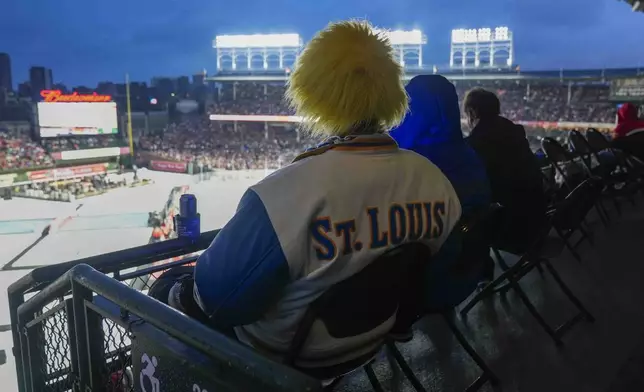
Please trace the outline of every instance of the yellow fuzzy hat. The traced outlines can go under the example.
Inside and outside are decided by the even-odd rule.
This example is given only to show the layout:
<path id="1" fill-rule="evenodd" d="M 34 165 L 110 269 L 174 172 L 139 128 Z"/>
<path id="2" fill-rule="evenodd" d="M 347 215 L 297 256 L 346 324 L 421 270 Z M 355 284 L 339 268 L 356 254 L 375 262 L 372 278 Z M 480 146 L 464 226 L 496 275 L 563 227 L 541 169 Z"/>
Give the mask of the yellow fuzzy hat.
<path id="1" fill-rule="evenodd" d="M 327 136 L 345 136 L 351 134 L 355 127 L 364 124 L 378 125 L 381 130 L 387 130 L 399 124 L 403 119 L 408 108 L 408 98 L 402 81 L 403 70 L 394 57 L 393 50 L 385 33 L 374 30 L 368 22 L 355 20 L 332 23 L 313 38 L 299 56 L 287 88 L 286 98 L 314 135 Z"/>

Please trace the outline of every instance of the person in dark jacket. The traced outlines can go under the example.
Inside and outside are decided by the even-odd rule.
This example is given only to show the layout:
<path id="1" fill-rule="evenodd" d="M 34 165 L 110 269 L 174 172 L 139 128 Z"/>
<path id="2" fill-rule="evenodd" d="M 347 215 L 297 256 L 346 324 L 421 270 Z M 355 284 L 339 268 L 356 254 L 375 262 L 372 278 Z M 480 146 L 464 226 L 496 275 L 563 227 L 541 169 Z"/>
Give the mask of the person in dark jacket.
<path id="1" fill-rule="evenodd" d="M 547 203 L 543 185 L 543 178 L 537 157 L 532 152 L 523 127 L 505 118 L 500 115 L 500 101 L 494 93 L 480 88 L 476 88 L 468 92 L 464 100 L 464 111 L 472 128 L 470 135 L 467 140 L 469 144 L 483 161 L 490 181 L 493 201 L 499 203 L 504 207 L 495 222 L 492 241 L 494 246 L 511 253 L 522 254 L 534 242 L 546 222 L 546 213 Z"/>
<path id="2" fill-rule="evenodd" d="M 461 125 L 461 119 L 457 93 L 453 84 L 441 75 L 421 75 L 412 78 L 406 87 L 410 100 L 410 110 L 401 124 L 389 132 L 400 147 L 411 150 L 427 158 L 441 170 L 452 184 L 461 203 L 463 219 L 466 219 L 490 207 L 491 195 L 488 179 L 482 162 L 472 148 L 464 141 Z M 489 248 L 484 241 L 478 242 L 468 237 L 466 244 L 460 230 L 453 230 L 438 254 L 432 257 L 432 261 L 425 272 L 426 277 L 425 306 L 429 308 L 448 308 L 456 305 L 467 297 L 480 281 L 487 281 L 492 279 L 494 271 L 494 262 L 489 256 Z M 463 262 L 464 257 L 478 265 L 471 270 L 477 270 L 479 265 L 483 265 L 479 273 L 453 274 L 454 269 Z"/>

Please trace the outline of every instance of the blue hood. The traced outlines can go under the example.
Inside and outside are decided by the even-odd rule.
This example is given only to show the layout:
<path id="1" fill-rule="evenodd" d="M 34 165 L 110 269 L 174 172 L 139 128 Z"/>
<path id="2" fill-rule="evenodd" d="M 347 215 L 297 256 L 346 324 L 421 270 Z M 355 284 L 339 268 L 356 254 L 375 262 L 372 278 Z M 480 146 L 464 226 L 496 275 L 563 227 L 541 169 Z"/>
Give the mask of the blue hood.
<path id="1" fill-rule="evenodd" d="M 453 185 L 461 201 L 464 212 L 480 206 L 489 204 L 491 198 L 487 176 L 482 162 L 471 147 L 466 144 L 462 134 L 460 113 L 457 94 L 454 85 L 441 75 L 422 75 L 412 78 L 406 88 L 410 101 L 410 110 L 401 125 L 389 132 L 401 148 L 412 150 L 427 158 L 440 168 Z"/>
<path id="2" fill-rule="evenodd" d="M 410 111 L 400 126 L 393 130 L 391 134 L 401 147 L 415 151 L 426 156 L 422 151 L 432 151 L 442 148 L 447 143 L 455 145 L 464 144 L 461 126 L 460 110 L 458 104 L 458 97 L 454 85 L 441 75 L 421 75 L 413 78 L 406 87 L 407 92 L 410 98 Z"/>

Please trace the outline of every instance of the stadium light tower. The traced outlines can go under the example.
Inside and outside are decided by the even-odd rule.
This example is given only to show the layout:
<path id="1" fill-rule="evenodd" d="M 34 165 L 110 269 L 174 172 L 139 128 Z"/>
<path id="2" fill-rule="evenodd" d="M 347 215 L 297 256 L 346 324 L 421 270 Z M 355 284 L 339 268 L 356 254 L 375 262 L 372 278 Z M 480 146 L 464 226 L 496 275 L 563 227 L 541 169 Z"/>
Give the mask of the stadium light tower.
<path id="1" fill-rule="evenodd" d="M 397 59 L 403 67 L 412 68 L 422 68 L 423 47 L 427 42 L 427 38 L 423 34 L 421 30 L 416 29 L 407 31 L 401 30 L 378 30 L 384 33 L 389 39 L 396 52 Z M 406 59 L 410 60 L 411 64 L 407 64 Z"/>
<path id="2" fill-rule="evenodd" d="M 497 28 L 461 29 L 452 30 L 450 57 L 450 68 L 457 69 L 504 68 L 510 68 L 514 62 L 513 39 L 513 32 L 507 27 L 495 27 Z"/>
<path id="3" fill-rule="evenodd" d="M 302 46 L 302 40 L 299 34 L 255 34 L 253 35 L 224 35 L 216 36 L 213 45 L 217 52 L 217 70 L 264 70 L 275 69 L 284 70 L 291 67 Z"/>

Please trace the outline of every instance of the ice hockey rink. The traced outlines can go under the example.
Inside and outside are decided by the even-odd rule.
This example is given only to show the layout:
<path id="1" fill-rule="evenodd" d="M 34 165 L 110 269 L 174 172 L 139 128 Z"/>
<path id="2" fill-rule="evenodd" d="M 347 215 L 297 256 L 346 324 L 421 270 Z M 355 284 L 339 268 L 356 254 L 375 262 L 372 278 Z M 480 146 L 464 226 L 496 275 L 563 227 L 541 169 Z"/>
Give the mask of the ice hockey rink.
<path id="1" fill-rule="evenodd" d="M 116 189 L 101 195 L 79 200 L 74 203 L 66 203 L 20 198 L 9 200 L 0 200 L 0 288 L 0 326 L 10 324 L 7 296 L 8 286 L 36 267 L 69 261 L 147 244 L 151 235 L 151 228 L 147 227 L 148 213 L 161 210 L 167 201 L 173 187 L 186 185 L 190 187 L 189 192 L 196 195 L 202 231 L 220 228 L 232 217 L 238 202 L 244 191 L 267 174 L 263 172 L 224 172 L 213 174 L 209 180 L 201 181 L 195 176 L 148 171 L 144 169 L 139 172 L 139 177 L 151 179 L 154 183 L 140 187 Z M 16 391 L 15 367 L 11 349 L 12 345 L 11 332 L 0 332 L 0 350 L 5 350 L 8 362 L 0 367 L 0 380 L 3 392 Z M 42 232 L 49 224 L 60 227 L 39 241 Z"/>

